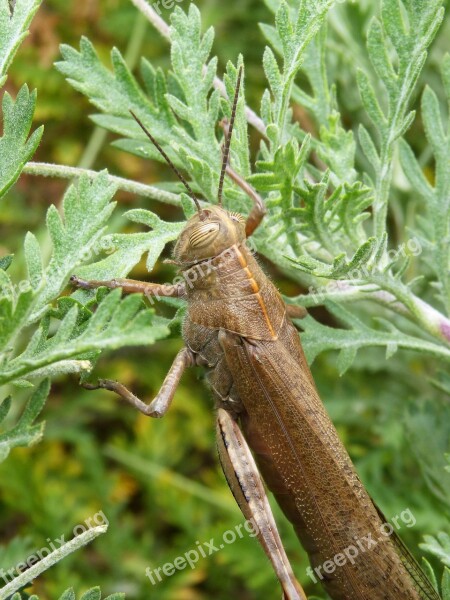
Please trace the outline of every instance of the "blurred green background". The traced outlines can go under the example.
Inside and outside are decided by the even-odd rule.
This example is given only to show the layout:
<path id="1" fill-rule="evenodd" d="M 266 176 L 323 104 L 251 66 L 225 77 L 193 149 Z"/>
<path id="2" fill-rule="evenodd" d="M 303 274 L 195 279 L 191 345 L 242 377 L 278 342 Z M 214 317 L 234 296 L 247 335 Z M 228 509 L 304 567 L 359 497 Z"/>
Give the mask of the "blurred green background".
<path id="1" fill-rule="evenodd" d="M 42 575 L 27 591 L 52 600 L 71 584 L 79 591 L 98 584 L 105 594 L 123 590 L 130 599 L 193 600 L 236 598 L 241 600 L 279 597 L 280 591 L 265 556 L 255 540 L 246 536 L 197 564 L 151 586 L 144 569 L 159 567 L 213 537 L 219 543 L 224 532 L 244 522 L 221 473 L 215 449 L 213 403 L 198 371 L 191 370 L 184 377 L 168 416 L 161 420 L 148 419 L 120 403 L 109 393 L 82 391 L 75 376 L 55 381 L 43 415 L 47 423 L 44 441 L 31 449 L 15 449 L 0 467 L 0 526 L 2 534 L 1 566 L 7 569 L 62 535 L 70 539 L 72 528 L 102 510 L 110 524 L 108 533 Z M 445 478 L 442 464 L 450 419 L 448 399 L 426 379 L 437 366 L 405 351 L 386 362 L 382 351 L 364 350 L 344 378 L 339 378 L 333 354 L 320 356 L 312 371 L 327 408 L 367 487 L 389 519 L 409 507 L 418 522 L 400 533 L 416 555 L 424 532 L 433 534 L 447 526 L 445 499 L 450 497 L 450 480 Z M 172 178 L 165 167 L 130 156 L 107 145 L 113 135 L 97 132 L 88 117 L 92 109 L 52 66 L 59 57 L 59 43 L 78 46 L 80 35 L 89 37 L 106 63 L 112 46 L 117 46 L 133 65 L 141 54 L 165 68 L 169 66 L 169 47 L 127 0 L 48 0 L 40 9 L 12 67 L 6 87 L 14 96 L 23 83 L 39 90 L 35 122 L 46 126 L 35 160 L 100 169 L 148 183 Z M 246 60 L 247 102 L 257 110 L 265 84 L 261 63 L 265 41 L 256 23 L 273 21 L 270 11 L 258 0 L 233 2 L 199 1 L 204 28 L 212 24 L 217 31 L 213 52 L 219 56 L 219 72 L 241 52 Z M 354 62 L 367 60 L 361 48 L 368 19 L 379 3 L 367 0 L 341 7 L 331 31 L 329 61 L 338 78 L 338 92 L 346 127 L 355 127 L 363 118 L 354 83 Z M 48 205 L 59 202 L 67 185 L 65 181 L 23 176 L 6 199 L 0 222 L 0 253 L 20 252 L 25 231 L 41 231 Z M 150 348 L 129 349 L 102 357 L 96 370 L 97 375 L 120 380 L 145 400 L 154 396 L 182 342 L 177 330 L 171 338 Z M 309 593 L 324 594 L 309 582 L 305 573 L 306 559 L 288 525 L 276 510 L 293 568 Z M 132 207 L 148 207 L 167 220 L 182 220 L 181 211 L 120 192 L 115 227 L 124 227 L 119 214 Z M 424 78 L 439 92 L 437 66 L 449 39 L 448 17 L 431 52 Z M 302 291 L 268 264 L 264 265 L 283 292 L 291 296 Z M 173 278 L 172 268 L 162 264 L 150 276 L 154 282 Z M 414 126 L 409 139 L 420 154 L 423 141 L 418 124 Z M 344 14 L 351 37 L 345 44 L 338 30 Z M 142 264 L 132 272 L 135 279 L 149 278 Z M 296 108 L 295 115 L 308 128 L 307 114 Z M 326 311 L 312 310 L 315 317 L 330 322 Z M 359 56 L 349 62 L 348 48 Z M 14 409 L 19 414 L 21 393 Z M 391 228 L 396 227 L 394 206 Z M 256 150 L 258 137 L 250 140 Z M 161 13 L 167 21 L 170 10 Z"/>

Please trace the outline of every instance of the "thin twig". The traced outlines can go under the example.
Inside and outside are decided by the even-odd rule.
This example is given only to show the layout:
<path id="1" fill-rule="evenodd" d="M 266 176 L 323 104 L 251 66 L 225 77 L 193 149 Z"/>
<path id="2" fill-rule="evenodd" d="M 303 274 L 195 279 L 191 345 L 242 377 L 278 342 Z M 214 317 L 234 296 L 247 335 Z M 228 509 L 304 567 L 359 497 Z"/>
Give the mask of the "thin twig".
<path id="1" fill-rule="evenodd" d="M 15 578 L 0 590 L 0 600 L 10 597 L 15 592 L 30 582 L 42 573 L 71 553 L 87 544 L 98 536 L 106 532 L 108 525 L 102 525 L 90 528 L 55 550 Z"/>
<path id="2" fill-rule="evenodd" d="M 118 188 L 136 195 L 149 198 L 169 204 L 177 206 L 181 206 L 181 200 L 180 195 L 157 188 L 157 187 L 144 184 L 120 177 L 112 175 L 108 175 L 109 180 L 118 186 Z M 86 175 L 90 177 L 95 177 L 99 174 L 93 170 L 48 163 L 32 162 L 28 162 L 24 167 L 23 172 L 31 175 L 35 175 L 47 177 L 59 177 L 65 179 L 71 179 Z"/>

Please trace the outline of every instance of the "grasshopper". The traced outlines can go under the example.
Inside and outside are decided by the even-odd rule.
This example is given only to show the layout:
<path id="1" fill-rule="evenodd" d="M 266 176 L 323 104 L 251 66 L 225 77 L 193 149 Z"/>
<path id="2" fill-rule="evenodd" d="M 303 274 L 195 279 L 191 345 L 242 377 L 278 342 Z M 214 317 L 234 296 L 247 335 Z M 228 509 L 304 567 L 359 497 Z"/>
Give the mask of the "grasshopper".
<path id="1" fill-rule="evenodd" d="M 285 600 L 306 600 L 305 593 L 295 577 L 285 552 L 265 493 L 264 480 L 294 528 L 320 581 L 333 600 L 439 600 L 439 596 L 396 535 L 379 535 L 385 520 L 366 491 L 319 397 L 292 318 L 301 316 L 298 307 L 286 305 L 276 288 L 262 270 L 245 242 L 264 218 L 265 208 L 259 195 L 228 166 L 228 158 L 241 78 L 239 70 L 229 127 L 226 131 L 217 204 L 203 208 L 187 182 L 137 116 L 133 116 L 185 185 L 197 208 L 197 213 L 188 220 L 175 246 L 173 256 L 185 281 L 176 285 L 162 285 L 125 279 L 106 281 L 86 281 L 74 276 L 71 281 L 81 288 L 120 287 L 124 293 L 143 293 L 149 296 L 161 295 L 181 298 L 187 301 L 187 312 L 182 331 L 185 347 L 179 351 L 156 397 L 148 405 L 118 382 L 106 380 L 84 385 L 89 389 L 104 388 L 117 394 L 144 414 L 153 417 L 162 417 L 168 410 L 183 372 L 188 366 L 206 367 L 217 410 L 217 442 L 220 460 L 228 483 L 245 517 L 256 524 L 258 539 L 270 560 L 281 585 Z M 223 182 L 227 171 L 252 198 L 253 207 L 247 219 L 222 207 Z"/>

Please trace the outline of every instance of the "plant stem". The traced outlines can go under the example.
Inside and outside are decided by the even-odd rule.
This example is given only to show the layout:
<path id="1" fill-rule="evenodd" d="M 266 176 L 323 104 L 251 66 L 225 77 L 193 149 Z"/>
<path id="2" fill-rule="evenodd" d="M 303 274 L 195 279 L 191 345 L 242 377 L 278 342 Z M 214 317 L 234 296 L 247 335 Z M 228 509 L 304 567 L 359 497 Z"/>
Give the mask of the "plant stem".
<path id="1" fill-rule="evenodd" d="M 90 528 L 63 545 L 45 557 L 0 589 L 0 600 L 4 600 L 9 597 L 15 592 L 30 582 L 52 566 L 57 563 L 68 555 L 87 544 L 100 535 L 107 531 L 108 525 L 103 525 Z"/>
<path id="2" fill-rule="evenodd" d="M 406 291 L 399 291 L 396 286 L 383 285 L 382 289 L 375 291 L 366 291 L 343 281 L 339 281 L 339 289 L 320 292 L 322 288 L 317 288 L 317 293 L 312 292 L 307 295 L 300 295 L 294 298 L 290 298 L 291 302 L 296 300 L 306 307 L 315 307 L 323 304 L 326 299 L 342 304 L 368 300 L 373 301 L 407 318 L 412 322 L 419 326 L 436 338 L 448 344 L 450 343 L 450 320 L 433 307 L 410 292 Z M 378 282 L 377 287 L 381 287 Z"/>
<path id="3" fill-rule="evenodd" d="M 135 6 L 147 19 L 160 34 L 166 39 L 170 42 L 170 27 L 145 0 L 130 0 Z"/>
<path id="4" fill-rule="evenodd" d="M 156 187 L 136 182 L 125 178 L 109 175 L 109 180 L 117 185 L 119 189 L 138 195 L 176 206 L 181 206 L 180 195 L 166 191 Z M 95 177 L 98 173 L 92 170 L 76 167 L 71 167 L 49 163 L 29 162 L 24 167 L 23 172 L 32 175 L 48 177 L 57 177 L 65 179 L 73 179 L 85 174 L 91 177 Z"/>
<path id="5" fill-rule="evenodd" d="M 383 278 L 380 284 L 377 277 L 372 280 L 377 284 L 385 291 L 392 294 L 396 300 L 402 303 L 406 308 L 409 314 L 410 319 L 434 337 L 446 342 L 447 346 L 450 342 L 450 320 L 441 313 L 424 301 L 413 294 L 408 287 L 399 281 L 388 278 Z"/>

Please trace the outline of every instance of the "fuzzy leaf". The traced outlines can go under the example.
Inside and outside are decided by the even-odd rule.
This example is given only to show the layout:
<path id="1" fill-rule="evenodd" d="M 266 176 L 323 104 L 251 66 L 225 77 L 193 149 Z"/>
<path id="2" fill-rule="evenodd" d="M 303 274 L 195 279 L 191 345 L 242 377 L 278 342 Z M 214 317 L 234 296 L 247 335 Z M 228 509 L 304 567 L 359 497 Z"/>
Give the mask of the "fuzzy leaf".
<path id="1" fill-rule="evenodd" d="M 11 344 L 17 334 L 26 323 L 33 305 L 34 297 L 33 291 L 29 289 L 20 293 L 16 296 L 4 292 L 0 297 L 0 353 L 6 350 L 8 344 Z M 12 287 L 12 282 L 8 279 L 3 279 L 2 286 L 3 293 L 7 288 L 7 282 Z"/>
<path id="2" fill-rule="evenodd" d="M 4 367 L 0 376 L 0 385 L 19 378 L 27 378 L 40 376 L 44 373 L 49 373 L 53 376 L 60 372 L 71 372 L 89 369 L 88 361 L 98 356 L 100 352 L 126 346 L 149 345 L 169 334 L 168 319 L 154 316 L 153 311 L 148 309 L 142 310 L 142 299 L 140 295 L 133 294 L 121 300 L 121 289 L 116 289 L 106 296 L 100 303 L 90 319 L 79 322 L 78 315 L 79 308 L 75 304 L 62 318 L 59 327 L 53 335 L 49 336 L 49 321 L 45 318 L 22 353 L 8 362 Z M 77 359 L 75 365 L 73 359 Z"/>
<path id="3" fill-rule="evenodd" d="M 423 557 L 422 558 L 422 567 L 426 576 L 432 585 L 434 589 L 438 591 L 438 585 L 435 573 L 434 573 L 433 569 L 428 561 Z"/>
<path id="4" fill-rule="evenodd" d="M 405 28 L 398 0 L 384 0 L 381 4 L 381 18 L 373 20 L 369 29 L 368 40 L 368 54 L 377 75 L 383 82 L 386 89 L 386 101 L 380 104 L 375 88 L 366 72 L 359 70 L 357 80 L 363 104 L 378 133 L 380 145 L 380 159 L 375 170 L 374 236 L 380 239 L 385 232 L 389 194 L 393 173 L 394 150 L 398 140 L 410 126 L 415 114 L 409 110 L 409 103 L 427 56 L 427 50 L 443 18 L 442 0 L 420 2 L 402 3 L 410 26 Z M 373 159 L 373 152 L 368 137 L 363 135 L 363 143 Z M 390 46 L 391 42 L 397 51 L 398 63 L 394 64 Z"/>
<path id="5" fill-rule="evenodd" d="M 92 588 L 86 592 L 82 595 L 80 600 L 101 600 L 101 594 L 99 586 L 94 588 Z"/>
<path id="6" fill-rule="evenodd" d="M 335 303 L 326 302 L 326 306 L 338 319 L 349 327 L 348 329 L 336 329 L 319 323 L 309 315 L 299 323 L 304 331 L 301 337 L 308 363 L 312 363 L 317 355 L 324 351 L 334 349 L 344 353 L 340 359 L 341 375 L 351 366 L 351 361 L 359 349 L 372 346 L 378 346 L 389 348 L 395 347 L 413 350 L 432 355 L 450 357 L 450 351 L 442 348 L 438 345 L 403 333 L 398 330 L 375 329 L 368 326 L 350 312 Z"/>
<path id="7" fill-rule="evenodd" d="M 430 553 L 441 561 L 445 566 L 450 567 L 450 536 L 444 532 L 439 532 L 436 537 L 428 535 L 424 536 L 425 543 L 420 544 L 420 548 L 425 551 Z"/>
<path id="8" fill-rule="evenodd" d="M 8 92 L 4 93 L 2 102 L 3 116 L 3 135 L 0 139 L 0 199 L 18 178 L 25 164 L 33 155 L 39 143 L 43 130 L 42 125 L 29 136 L 36 100 L 36 92 L 29 93 L 28 88 L 25 84 L 20 90 L 14 102 Z M 6 0 L 0 0 L 3 4 Z M 0 7 L 0 19 L 2 18 Z"/>
<path id="9" fill-rule="evenodd" d="M 186 16 L 178 6 L 171 15 L 173 80 L 170 90 L 161 70 L 156 70 L 144 59 L 141 64 L 141 72 L 145 87 L 145 93 L 130 72 L 118 50 L 114 49 L 111 54 L 112 72 L 101 63 L 92 44 L 85 38 L 81 39 L 79 52 L 65 44 L 60 48 L 64 59 L 55 65 L 76 89 L 85 94 L 94 105 L 104 113 L 92 117 L 96 123 L 124 137 L 112 143 L 118 147 L 141 156 L 162 161 L 162 157 L 129 113 L 131 108 L 163 147 L 171 160 L 177 167 L 187 169 L 192 176 L 194 189 L 211 202 L 216 198 L 221 162 L 220 144 L 216 137 L 216 128 L 219 117 L 220 105 L 218 92 L 211 89 L 216 70 L 216 59 L 209 60 L 204 73 L 203 66 L 208 57 L 213 39 L 213 29 L 208 30 L 202 37 L 200 13 L 192 3 Z M 237 168 L 244 176 L 249 169 L 248 146 L 244 117 L 244 103 L 242 99 L 238 105 L 235 136 L 232 142 L 232 162 L 238 150 Z M 227 177 L 224 188 L 224 196 L 238 211 L 244 204 L 244 194 L 233 185 Z M 189 121 L 190 131 L 180 125 L 178 119 Z M 228 78 L 232 72 L 228 66 Z"/>
<path id="10" fill-rule="evenodd" d="M 362 101 L 365 109 L 370 118 L 379 131 L 384 132 L 387 122 L 384 114 L 381 108 L 373 87 L 367 75 L 363 71 L 359 70 L 357 74 L 357 81 Z"/>
<path id="11" fill-rule="evenodd" d="M 450 150 L 450 136 L 448 123 L 444 123 L 437 96 L 428 86 L 423 93 L 421 106 L 425 131 L 434 154 L 435 162 L 435 181 L 433 186 L 428 182 L 409 145 L 405 142 L 400 145 L 400 157 L 403 169 L 412 186 L 421 195 L 425 208 L 426 220 L 422 221 L 423 225 L 421 233 L 428 244 L 431 257 L 429 265 L 438 283 L 439 297 L 448 315 L 450 315 L 450 272 L 448 268 L 450 257 L 450 247 L 448 243 L 448 238 L 450 230 L 450 172 L 448 168 L 448 157 Z M 446 85 L 447 74 L 450 70 L 450 54 L 445 54 L 441 68 L 448 101 L 450 101 L 450 85 Z"/>
<path id="12" fill-rule="evenodd" d="M 156 262 L 167 243 L 176 240 L 184 224 L 165 222 L 159 219 L 155 214 L 143 209 L 135 209 L 127 212 L 124 216 L 133 221 L 154 228 L 151 232 L 120 234 L 112 234 L 104 237 L 101 244 L 114 250 L 106 257 L 96 262 L 76 268 L 76 274 L 84 278 L 105 280 L 117 277 L 125 277 L 135 265 L 139 263 L 143 255 L 147 252 L 146 269 L 151 272 Z"/>
<path id="13" fill-rule="evenodd" d="M 0 0 L 0 88 L 6 82 L 6 74 L 17 50 L 22 41 L 28 34 L 28 28 L 34 15 L 38 9 L 42 0 L 17 0 L 13 3 L 8 0 Z"/>
<path id="14" fill-rule="evenodd" d="M 8 455 L 12 448 L 19 446 L 29 446 L 35 444 L 42 438 L 44 427 L 44 423 L 34 424 L 33 423 L 41 411 L 46 400 L 50 389 L 50 384 L 49 380 L 44 380 L 39 386 L 29 400 L 19 420 L 15 426 L 7 432 L 0 434 L 0 462 L 4 460 Z M 9 409 L 10 404 L 10 400 L 6 399 L 0 406 L 0 423 L 4 418 Z"/>
<path id="15" fill-rule="evenodd" d="M 29 280 L 33 289 L 38 288 L 42 282 L 43 274 L 43 267 L 41 253 L 39 244 L 35 236 L 30 231 L 26 235 L 24 243 L 25 256 L 27 267 Z"/>
<path id="16" fill-rule="evenodd" d="M 380 158 L 374 143 L 370 135 L 365 127 L 361 124 L 358 129 L 359 139 L 362 148 L 365 155 L 375 172 L 379 171 L 381 165 Z"/>
<path id="17" fill-rule="evenodd" d="M 0 257 L 0 269 L 4 271 L 6 271 L 8 269 L 12 262 L 13 258 L 14 255 L 10 254 L 11 255 L 6 255 L 2 257 Z"/>
<path id="18" fill-rule="evenodd" d="M 101 600 L 102 596 L 100 591 L 100 587 L 95 587 L 88 590 L 79 596 L 79 600 Z M 63 592 L 63 594 L 57 600 L 76 600 L 76 595 L 73 588 L 69 588 Z M 126 595 L 123 593 L 114 593 L 104 597 L 104 600 L 125 600 Z M 11 600 L 41 600 L 38 596 L 34 595 L 30 597 L 21 596 L 18 592 L 12 596 Z"/>

